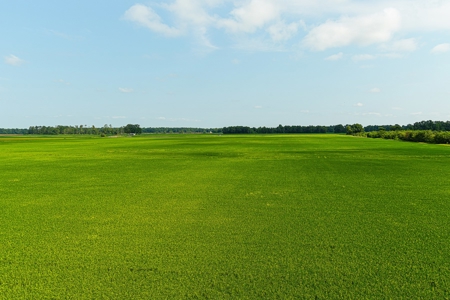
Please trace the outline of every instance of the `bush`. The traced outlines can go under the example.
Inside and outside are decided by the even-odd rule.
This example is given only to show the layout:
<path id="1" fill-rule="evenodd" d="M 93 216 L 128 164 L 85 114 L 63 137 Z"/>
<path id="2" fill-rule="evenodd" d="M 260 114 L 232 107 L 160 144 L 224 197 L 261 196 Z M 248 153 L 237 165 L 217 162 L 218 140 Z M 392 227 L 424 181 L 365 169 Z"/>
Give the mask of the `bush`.
<path id="1" fill-rule="evenodd" d="M 435 143 L 440 144 L 449 144 L 450 142 L 450 132 L 436 132 L 434 137 Z"/>
<path id="2" fill-rule="evenodd" d="M 436 132 L 429 130 L 419 130 L 413 131 L 415 130 L 403 131 L 387 131 L 381 130 L 383 131 L 376 131 L 368 132 L 365 136 L 372 138 L 379 138 L 399 140 L 407 141 L 428 143 L 445 144 L 450 144 L 450 132 Z"/>

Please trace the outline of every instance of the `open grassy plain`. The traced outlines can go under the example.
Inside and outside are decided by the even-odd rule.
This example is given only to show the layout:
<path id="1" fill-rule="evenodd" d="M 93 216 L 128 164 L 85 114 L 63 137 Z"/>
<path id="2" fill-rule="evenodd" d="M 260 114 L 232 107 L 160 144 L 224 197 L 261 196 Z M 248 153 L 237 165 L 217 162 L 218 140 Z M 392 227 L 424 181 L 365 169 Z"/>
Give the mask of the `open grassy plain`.
<path id="1" fill-rule="evenodd" d="M 118 299 L 201 298 L 228 299 L 273 298 L 285 299 L 450 298 L 450 147 L 444 146 L 335 135 L 258 135 L 236 136 L 186 135 L 154 135 L 129 138 L 68 137 L 0 137 L 0 299 Z"/>

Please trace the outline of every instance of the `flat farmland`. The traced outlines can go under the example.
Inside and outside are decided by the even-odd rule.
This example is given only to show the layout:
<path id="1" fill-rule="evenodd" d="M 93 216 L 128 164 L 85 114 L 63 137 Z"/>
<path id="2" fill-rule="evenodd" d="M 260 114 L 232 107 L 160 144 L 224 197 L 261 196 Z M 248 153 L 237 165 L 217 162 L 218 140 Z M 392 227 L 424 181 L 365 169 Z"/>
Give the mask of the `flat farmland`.
<path id="1" fill-rule="evenodd" d="M 207 299 L 285 299 L 450 298 L 450 146 L 434 145 L 336 135 L 146 135 L 130 138 L 0 136 L 0 299 Z"/>

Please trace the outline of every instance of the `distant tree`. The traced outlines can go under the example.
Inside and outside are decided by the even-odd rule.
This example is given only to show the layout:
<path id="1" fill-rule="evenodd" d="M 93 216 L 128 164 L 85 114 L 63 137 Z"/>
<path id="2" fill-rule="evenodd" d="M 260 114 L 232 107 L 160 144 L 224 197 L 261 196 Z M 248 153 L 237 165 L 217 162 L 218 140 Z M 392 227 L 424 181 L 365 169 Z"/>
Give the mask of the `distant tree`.
<path id="1" fill-rule="evenodd" d="M 339 125 L 335 125 L 334 128 L 334 133 L 344 133 L 346 132 L 345 127 L 341 124 L 337 124 Z"/>
<path id="2" fill-rule="evenodd" d="M 402 130 L 402 126 L 398 125 L 400 124 L 396 124 L 390 127 L 391 132 L 392 131 L 397 131 Z"/>
<path id="3" fill-rule="evenodd" d="M 347 125 L 346 128 L 346 134 L 348 135 L 352 135 L 364 132 L 364 128 L 361 124 L 357 123 L 356 123 L 352 125 Z"/>
<path id="4" fill-rule="evenodd" d="M 123 128 L 123 132 L 125 133 L 129 133 L 140 134 L 142 133 L 142 129 L 141 129 L 139 124 L 128 124 Z"/>
<path id="5" fill-rule="evenodd" d="M 284 128 L 281 124 L 276 128 L 276 132 L 279 133 L 284 133 L 285 132 Z"/>
<path id="6" fill-rule="evenodd" d="M 91 134 L 97 135 L 99 131 L 94 125 L 92 125 L 91 130 Z"/>
<path id="7" fill-rule="evenodd" d="M 101 129 L 101 134 L 102 132 L 105 136 L 106 135 L 112 134 L 112 129 L 109 124 L 109 127 L 108 124 L 105 124 Z"/>

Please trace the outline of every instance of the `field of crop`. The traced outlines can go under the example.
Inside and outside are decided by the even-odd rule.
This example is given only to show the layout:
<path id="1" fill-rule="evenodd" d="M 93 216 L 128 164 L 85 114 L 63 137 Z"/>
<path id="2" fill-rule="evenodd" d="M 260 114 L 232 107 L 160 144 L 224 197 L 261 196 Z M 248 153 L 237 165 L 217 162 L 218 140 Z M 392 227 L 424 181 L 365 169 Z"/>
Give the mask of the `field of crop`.
<path id="1" fill-rule="evenodd" d="M 129 138 L 69 137 L 0 137 L 0 299 L 174 299 L 179 298 L 248 299 L 261 298 L 278 299 L 450 298 L 450 146 L 434 145 L 336 135 L 257 135 L 227 136 L 205 135 L 152 135 Z"/>

